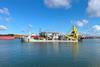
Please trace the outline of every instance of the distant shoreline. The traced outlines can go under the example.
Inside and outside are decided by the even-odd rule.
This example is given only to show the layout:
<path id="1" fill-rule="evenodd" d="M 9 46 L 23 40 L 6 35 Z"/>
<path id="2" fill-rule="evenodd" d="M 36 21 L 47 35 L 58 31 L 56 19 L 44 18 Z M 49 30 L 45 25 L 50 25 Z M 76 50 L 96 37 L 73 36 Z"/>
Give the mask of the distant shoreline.
<path id="1" fill-rule="evenodd" d="M 25 35 L 19 34 L 0 34 L 0 37 L 4 38 L 5 37 L 14 37 L 15 39 L 19 39 L 23 37 Z"/>

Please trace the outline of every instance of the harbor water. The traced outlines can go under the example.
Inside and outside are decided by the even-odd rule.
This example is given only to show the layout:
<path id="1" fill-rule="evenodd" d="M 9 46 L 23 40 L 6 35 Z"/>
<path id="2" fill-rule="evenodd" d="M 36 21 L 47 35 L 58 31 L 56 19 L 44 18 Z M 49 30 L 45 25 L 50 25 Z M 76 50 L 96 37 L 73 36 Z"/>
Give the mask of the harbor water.
<path id="1" fill-rule="evenodd" d="M 21 44 L 20 39 L 15 39 L 17 40 L 0 40 L 0 67 L 100 67 L 100 39 L 96 40 L 94 39 L 90 39 L 84 40 L 80 42 L 76 43 L 22 43 Z"/>

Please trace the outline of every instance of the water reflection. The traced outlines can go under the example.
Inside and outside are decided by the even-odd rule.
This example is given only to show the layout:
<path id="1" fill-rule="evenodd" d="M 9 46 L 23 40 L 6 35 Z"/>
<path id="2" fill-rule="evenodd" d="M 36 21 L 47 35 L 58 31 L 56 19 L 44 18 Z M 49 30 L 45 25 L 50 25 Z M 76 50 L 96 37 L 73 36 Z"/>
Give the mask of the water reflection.
<path id="1" fill-rule="evenodd" d="M 11 41 L 6 43 L 5 41 L 1 42 L 0 43 L 0 67 L 98 67 L 96 66 L 100 67 L 100 63 L 99 65 L 100 59 L 100 50 L 99 52 L 100 44 L 98 40 L 98 42 L 90 40 L 86 40 L 84 43 L 84 40 L 81 44 L 81 42 L 77 43 L 53 43 L 55 42 L 51 43 L 21 43 L 18 41 L 11 42 Z M 9 65 L 11 66 L 6 66 Z"/>
<path id="2" fill-rule="evenodd" d="M 79 46 L 77 42 L 75 43 L 73 43 L 72 46 L 72 54 L 74 58 L 77 58 L 78 54 L 78 50 Z"/>
<path id="3" fill-rule="evenodd" d="M 68 49 L 69 49 L 69 53 L 70 51 L 73 51 L 71 52 L 73 57 L 73 58 L 77 58 L 78 55 L 78 48 L 79 48 L 78 42 L 75 42 L 75 43 L 51 43 L 51 45 L 50 46 L 52 46 L 52 49 L 54 51 L 54 53 L 59 53 L 62 52 L 62 49 L 64 51 L 64 49 L 67 50 L 66 52 L 68 52 Z M 66 46 L 65 44 L 67 44 Z M 70 50 L 69 47 L 70 47 Z M 48 47 L 49 48 L 49 47 Z M 65 48 L 66 48 L 66 49 Z M 64 52 L 65 53 L 65 52 Z"/>
<path id="4" fill-rule="evenodd" d="M 52 47 L 52 50 L 50 49 L 50 51 L 52 51 L 56 55 L 62 54 L 62 55 L 65 54 L 65 55 L 71 54 L 74 59 L 76 59 L 78 57 L 78 49 L 79 49 L 79 45 L 78 45 L 78 42 L 75 42 L 75 43 L 51 43 L 51 45 L 48 45 L 48 48 L 47 49 L 49 49 L 50 48 L 50 46 Z M 62 56 L 62 57 L 64 57 Z M 53 50 L 53 51 L 52 50 Z"/>
<path id="5" fill-rule="evenodd" d="M 48 45 L 49 53 L 50 53 L 50 50 L 53 52 L 53 54 L 57 55 L 59 52 L 60 46 L 59 45 L 61 44 L 57 43 L 50 43 L 49 47 Z M 51 45 L 51 49 L 50 49 L 49 48 Z"/>
<path id="6" fill-rule="evenodd" d="M 77 42 L 75 43 L 61 43 L 57 42 L 54 42 L 50 43 L 37 43 L 25 44 L 27 45 L 24 44 L 22 45 L 25 52 L 28 51 L 28 53 L 32 53 L 32 51 L 36 54 L 48 56 L 49 55 L 53 55 L 51 54 L 55 55 L 58 55 L 62 53 L 63 55 L 65 52 L 65 55 L 69 53 L 70 54 L 71 54 L 73 58 L 77 58 L 78 54 L 78 50 L 79 46 Z"/>
<path id="7" fill-rule="evenodd" d="M 37 49 L 38 53 L 42 56 L 48 56 L 53 54 L 54 55 L 58 54 L 59 52 L 60 45 L 59 47 L 59 45 L 61 44 L 57 43 L 33 43 L 33 44 Z"/>

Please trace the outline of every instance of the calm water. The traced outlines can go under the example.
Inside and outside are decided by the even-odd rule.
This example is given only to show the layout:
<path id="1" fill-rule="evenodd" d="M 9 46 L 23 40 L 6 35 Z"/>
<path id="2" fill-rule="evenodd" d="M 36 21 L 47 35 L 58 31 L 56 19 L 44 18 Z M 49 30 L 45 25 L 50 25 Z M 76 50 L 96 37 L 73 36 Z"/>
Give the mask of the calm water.
<path id="1" fill-rule="evenodd" d="M 11 41 L 0 41 L 0 67 L 100 67 L 100 40 L 84 40 L 83 42 L 75 43 L 21 43 L 20 40 L 15 40 Z"/>

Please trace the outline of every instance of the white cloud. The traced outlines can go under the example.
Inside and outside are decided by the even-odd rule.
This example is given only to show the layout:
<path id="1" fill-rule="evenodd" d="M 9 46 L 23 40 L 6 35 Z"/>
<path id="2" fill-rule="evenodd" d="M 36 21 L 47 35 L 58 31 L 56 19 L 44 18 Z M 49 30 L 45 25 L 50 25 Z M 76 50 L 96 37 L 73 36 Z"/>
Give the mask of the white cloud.
<path id="1" fill-rule="evenodd" d="M 0 8 L 0 13 L 1 15 L 5 15 L 9 16 L 10 14 L 9 9 L 7 8 Z"/>
<path id="2" fill-rule="evenodd" d="M 2 25 L 0 25 L 0 30 L 7 30 L 8 28 L 6 26 Z"/>
<path id="3" fill-rule="evenodd" d="M 23 29 L 22 32 L 27 32 L 26 29 Z"/>
<path id="4" fill-rule="evenodd" d="M 9 9 L 7 8 L 0 8 L 0 21 L 7 22 L 12 22 L 15 21 L 11 18 Z"/>
<path id="5" fill-rule="evenodd" d="M 11 22 L 15 21 L 11 18 L 8 17 L 4 19 L 6 22 Z"/>
<path id="6" fill-rule="evenodd" d="M 10 17 L 5 17 L 1 16 L 0 19 L 0 21 L 7 22 L 13 22 L 15 20 Z"/>
<path id="7" fill-rule="evenodd" d="M 100 17 L 100 0 L 89 0 L 87 10 L 89 15 L 92 16 L 96 17 Z"/>
<path id="8" fill-rule="evenodd" d="M 69 4 L 71 4 L 70 0 L 44 0 L 44 2 L 48 7 L 53 8 L 61 8 L 61 7 L 65 8 L 69 8 L 71 5 Z"/>
<path id="9" fill-rule="evenodd" d="M 82 27 L 88 23 L 88 21 L 86 20 L 78 20 L 76 24 L 78 27 Z"/>
<path id="10" fill-rule="evenodd" d="M 100 32 L 100 25 L 95 25 L 92 27 L 95 31 Z"/>
<path id="11" fill-rule="evenodd" d="M 96 35 L 100 35 L 100 25 L 95 25 L 92 27 L 93 31 L 92 29 L 92 34 Z"/>
<path id="12" fill-rule="evenodd" d="M 29 24 L 29 27 L 32 28 L 33 27 L 32 24 Z"/>

